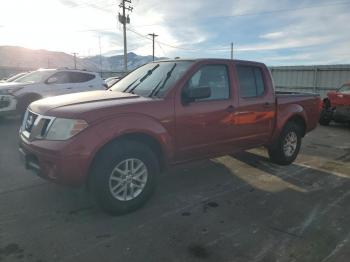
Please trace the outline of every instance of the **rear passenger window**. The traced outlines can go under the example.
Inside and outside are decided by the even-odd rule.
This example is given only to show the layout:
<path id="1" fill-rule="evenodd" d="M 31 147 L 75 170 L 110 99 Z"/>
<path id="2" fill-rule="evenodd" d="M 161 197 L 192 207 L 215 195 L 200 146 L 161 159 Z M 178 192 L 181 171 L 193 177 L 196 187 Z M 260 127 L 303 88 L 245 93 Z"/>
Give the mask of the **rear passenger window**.
<path id="1" fill-rule="evenodd" d="M 86 73 L 78 72 L 70 72 L 70 79 L 71 83 L 80 83 L 89 81 L 95 78 L 95 75 Z"/>
<path id="2" fill-rule="evenodd" d="M 191 78 L 187 84 L 187 88 L 191 89 L 205 87 L 209 87 L 211 90 L 211 96 L 208 98 L 196 100 L 198 101 L 213 100 L 228 99 L 230 96 L 230 91 L 227 66 L 223 65 L 206 65 L 199 69 Z"/>
<path id="3" fill-rule="evenodd" d="M 260 68 L 256 67 L 248 66 L 244 66 L 238 65 L 237 68 L 238 76 L 240 91 L 240 96 L 245 98 L 262 96 L 264 93 L 265 89 L 262 72 Z"/>

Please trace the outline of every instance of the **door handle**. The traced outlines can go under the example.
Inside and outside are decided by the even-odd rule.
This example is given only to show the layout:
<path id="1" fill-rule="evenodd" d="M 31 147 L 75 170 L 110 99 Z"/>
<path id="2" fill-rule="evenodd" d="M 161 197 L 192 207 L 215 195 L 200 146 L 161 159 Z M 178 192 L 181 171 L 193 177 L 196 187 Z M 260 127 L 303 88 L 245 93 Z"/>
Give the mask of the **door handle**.
<path id="1" fill-rule="evenodd" d="M 229 106 L 224 110 L 227 112 L 231 113 L 235 111 L 235 107 L 231 105 Z"/>

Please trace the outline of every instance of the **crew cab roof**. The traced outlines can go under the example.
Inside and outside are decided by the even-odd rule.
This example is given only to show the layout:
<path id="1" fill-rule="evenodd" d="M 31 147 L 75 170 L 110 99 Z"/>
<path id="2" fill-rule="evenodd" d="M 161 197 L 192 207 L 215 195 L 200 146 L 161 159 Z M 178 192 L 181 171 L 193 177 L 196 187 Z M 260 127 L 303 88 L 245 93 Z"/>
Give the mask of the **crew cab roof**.
<path id="1" fill-rule="evenodd" d="M 168 59 L 153 61 L 153 63 L 162 62 L 173 62 L 182 61 L 199 62 L 203 62 L 207 61 L 216 62 L 230 62 L 248 64 L 262 65 L 266 66 L 263 63 L 254 61 L 244 60 L 233 59 L 217 58 L 181 58 L 177 59 Z"/>

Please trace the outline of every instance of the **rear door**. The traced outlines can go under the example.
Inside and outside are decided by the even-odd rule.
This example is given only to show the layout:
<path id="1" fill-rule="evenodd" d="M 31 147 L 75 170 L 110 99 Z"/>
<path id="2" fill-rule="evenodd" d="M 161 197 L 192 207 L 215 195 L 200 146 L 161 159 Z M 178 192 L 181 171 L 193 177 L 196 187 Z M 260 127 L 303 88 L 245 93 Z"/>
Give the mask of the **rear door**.
<path id="1" fill-rule="evenodd" d="M 68 92 L 81 92 L 94 90 L 98 89 L 102 89 L 102 86 L 98 86 L 97 82 L 95 81 L 96 77 L 94 74 L 86 72 L 77 72 L 71 71 L 70 73 L 69 71 L 69 76 L 70 82 L 68 88 L 67 86 Z"/>
<path id="2" fill-rule="evenodd" d="M 232 150 L 233 140 L 236 131 L 230 120 L 234 111 L 235 105 L 234 87 L 232 84 L 232 63 L 226 61 L 218 63 L 205 63 L 200 64 L 194 69 L 190 73 L 186 83 L 179 91 L 176 96 L 175 102 L 176 120 L 176 149 L 177 153 L 176 158 L 178 161 L 191 159 L 224 152 Z M 200 87 L 208 87 L 212 90 L 210 98 L 199 99 L 188 104 L 184 103 L 181 97 L 184 90 L 198 88 Z"/>
<path id="3" fill-rule="evenodd" d="M 267 68 L 260 64 L 237 62 L 235 68 L 236 78 L 238 82 L 238 107 L 235 113 L 235 119 L 237 136 L 241 139 L 238 143 L 241 148 L 248 148 L 254 146 L 263 145 L 267 143 L 273 131 L 276 108 L 274 92 L 270 75 Z"/>
<path id="4" fill-rule="evenodd" d="M 70 85 L 70 76 L 68 71 L 58 71 L 48 78 L 45 82 L 45 96 L 55 96 L 64 94 L 69 93 L 68 87 L 69 89 Z"/>

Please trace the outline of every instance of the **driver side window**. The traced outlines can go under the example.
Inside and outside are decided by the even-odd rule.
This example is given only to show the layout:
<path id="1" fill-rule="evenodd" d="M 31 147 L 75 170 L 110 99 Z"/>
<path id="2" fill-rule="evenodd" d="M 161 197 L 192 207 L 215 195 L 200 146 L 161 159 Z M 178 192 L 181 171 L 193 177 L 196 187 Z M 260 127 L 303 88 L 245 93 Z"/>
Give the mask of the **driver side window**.
<path id="1" fill-rule="evenodd" d="M 230 90 L 227 67 L 224 65 L 206 65 L 199 69 L 191 78 L 188 82 L 186 88 L 188 89 L 192 89 L 205 87 L 209 87 L 211 91 L 210 97 L 203 99 L 198 99 L 197 101 L 219 100 L 226 99 L 230 98 Z"/>

